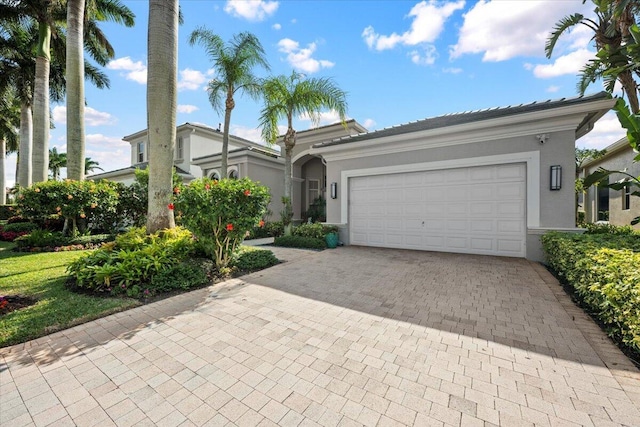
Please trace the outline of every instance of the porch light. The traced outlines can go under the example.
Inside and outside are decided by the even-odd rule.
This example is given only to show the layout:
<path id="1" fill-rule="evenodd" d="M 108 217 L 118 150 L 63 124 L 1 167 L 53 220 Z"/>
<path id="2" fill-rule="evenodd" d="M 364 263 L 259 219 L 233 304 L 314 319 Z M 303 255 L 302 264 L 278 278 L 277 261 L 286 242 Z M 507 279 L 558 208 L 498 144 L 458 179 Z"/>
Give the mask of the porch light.
<path id="1" fill-rule="evenodd" d="M 554 165 L 550 167 L 550 190 L 554 191 L 559 190 L 561 189 L 562 173 L 562 167 L 559 165 Z"/>
<path id="2" fill-rule="evenodd" d="M 331 199 L 337 199 L 337 184 L 336 182 L 332 182 L 330 188 L 330 195 Z"/>

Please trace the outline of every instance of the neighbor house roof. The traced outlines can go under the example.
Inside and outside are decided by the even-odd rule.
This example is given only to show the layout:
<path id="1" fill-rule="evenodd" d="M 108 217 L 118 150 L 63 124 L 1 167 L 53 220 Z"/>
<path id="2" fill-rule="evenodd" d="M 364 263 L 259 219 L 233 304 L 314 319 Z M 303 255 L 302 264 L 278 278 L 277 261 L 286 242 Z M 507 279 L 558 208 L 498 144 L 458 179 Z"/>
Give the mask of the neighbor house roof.
<path id="1" fill-rule="evenodd" d="M 94 180 L 97 179 L 105 179 L 116 176 L 127 175 L 134 172 L 137 169 L 145 170 L 148 166 L 148 162 L 145 162 L 123 168 L 88 176 L 85 178 Z M 180 167 L 174 166 L 178 174 L 182 176 L 189 177 L 193 177 L 190 172 L 186 171 Z"/>
<path id="2" fill-rule="evenodd" d="M 448 114 L 398 125 L 371 132 L 354 135 L 314 144 L 314 148 L 325 147 L 398 135 L 471 123 L 517 115 L 573 106 L 590 102 L 609 99 L 610 95 L 606 92 L 600 92 L 593 95 L 530 103 L 513 106 L 499 107 L 480 110 Z M 586 117 L 578 127 L 578 131 L 587 126 L 595 119 L 599 118 L 604 113 L 594 112 Z"/>

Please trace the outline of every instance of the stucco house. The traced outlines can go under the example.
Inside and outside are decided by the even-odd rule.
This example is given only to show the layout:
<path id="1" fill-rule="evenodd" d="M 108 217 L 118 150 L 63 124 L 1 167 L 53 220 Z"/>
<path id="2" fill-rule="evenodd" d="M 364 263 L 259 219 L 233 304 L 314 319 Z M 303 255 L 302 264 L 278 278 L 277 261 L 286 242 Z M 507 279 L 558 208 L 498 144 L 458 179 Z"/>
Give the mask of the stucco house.
<path id="1" fill-rule="evenodd" d="M 606 92 L 594 95 L 439 116 L 376 131 L 296 146 L 293 158 L 320 157 L 326 166 L 327 206 L 327 222 L 339 225 L 341 238 L 344 244 L 518 257 L 543 260 L 539 236 L 549 230 L 575 230 L 574 153 L 576 140 L 591 131 L 594 124 L 615 104 Z"/>
<path id="2" fill-rule="evenodd" d="M 634 190 L 628 187 L 619 191 L 603 187 L 593 186 L 585 190 L 583 206 L 585 213 L 585 220 L 589 222 L 606 221 L 614 225 L 629 225 L 634 218 L 640 215 L 640 198 L 630 195 Z M 600 158 L 585 162 L 582 173 L 585 177 L 601 168 L 612 170 L 623 170 L 635 177 L 640 176 L 640 163 L 634 163 L 633 159 L 638 154 L 633 151 L 626 137 L 606 147 L 606 154 Z M 609 176 L 610 182 L 615 182 L 629 177 L 621 174 L 614 174 Z M 640 224 L 634 227 L 640 230 Z"/>

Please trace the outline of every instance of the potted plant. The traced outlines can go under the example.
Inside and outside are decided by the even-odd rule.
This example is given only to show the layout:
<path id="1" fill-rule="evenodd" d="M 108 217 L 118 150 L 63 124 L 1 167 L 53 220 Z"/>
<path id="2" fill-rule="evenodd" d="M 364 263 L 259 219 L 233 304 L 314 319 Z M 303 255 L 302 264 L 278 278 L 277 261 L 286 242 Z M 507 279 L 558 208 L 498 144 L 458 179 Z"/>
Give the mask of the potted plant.
<path id="1" fill-rule="evenodd" d="M 333 225 L 324 225 L 325 241 L 328 248 L 336 248 L 338 244 L 339 238 L 338 231 L 338 227 Z"/>

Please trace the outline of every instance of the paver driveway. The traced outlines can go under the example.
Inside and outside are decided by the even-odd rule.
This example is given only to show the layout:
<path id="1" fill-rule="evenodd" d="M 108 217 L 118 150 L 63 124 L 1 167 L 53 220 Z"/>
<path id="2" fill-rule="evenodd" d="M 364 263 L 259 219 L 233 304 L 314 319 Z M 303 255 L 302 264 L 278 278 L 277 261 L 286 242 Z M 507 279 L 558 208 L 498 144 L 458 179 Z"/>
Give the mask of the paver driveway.
<path id="1" fill-rule="evenodd" d="M 586 425 L 640 425 L 640 374 L 580 311 L 576 310 L 542 266 L 516 259 L 349 247 L 321 252 L 284 252 L 289 262 L 255 274 L 105 318 L 22 345 L 0 350 L 0 422 L 3 426 L 38 425 L 280 425 L 287 426 L 328 425 L 451 425 L 455 426 Z"/>

